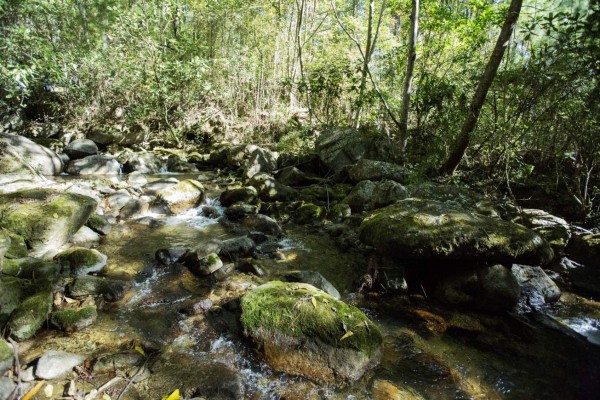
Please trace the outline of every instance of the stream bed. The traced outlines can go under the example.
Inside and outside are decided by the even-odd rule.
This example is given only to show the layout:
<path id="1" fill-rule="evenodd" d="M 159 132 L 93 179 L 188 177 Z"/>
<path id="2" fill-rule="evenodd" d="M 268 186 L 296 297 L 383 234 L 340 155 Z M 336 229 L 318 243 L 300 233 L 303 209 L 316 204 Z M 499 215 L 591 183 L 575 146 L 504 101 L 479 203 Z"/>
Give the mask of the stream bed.
<path id="1" fill-rule="evenodd" d="M 147 359 L 150 378 L 134 383 L 122 398 L 139 399 L 159 399 L 177 389 L 190 393 L 197 388 L 205 388 L 205 398 L 290 399 L 571 399 L 595 398 L 600 387 L 600 302 L 565 292 L 559 302 L 534 315 L 489 315 L 441 308 L 427 299 L 425 294 L 406 296 L 367 295 L 357 292 L 369 261 L 361 251 L 340 250 L 329 236 L 320 229 L 286 224 L 282 225 L 285 235 L 279 242 L 279 259 L 264 257 L 256 260 L 264 272 L 264 276 L 235 272 L 220 279 L 196 277 L 181 265 L 165 266 L 156 261 L 155 252 L 160 249 L 179 247 L 193 249 L 240 235 L 218 222 L 218 218 L 203 216 L 202 205 L 175 217 L 149 213 L 144 218 L 117 223 L 96 249 L 109 258 L 103 276 L 129 282 L 129 290 L 119 302 L 100 304 L 98 319 L 92 326 L 70 334 L 48 330 L 23 343 L 20 349 L 26 363 L 52 348 L 95 356 L 141 349 Z M 381 365 L 350 387 L 318 385 L 300 378 L 272 372 L 255 354 L 244 338 L 238 321 L 239 308 L 236 302 L 245 291 L 293 270 L 318 271 L 337 288 L 345 301 L 361 308 L 381 329 L 384 337 L 384 353 Z M 90 390 L 109 380 L 110 375 L 77 377 L 79 385 Z M 217 201 L 220 189 L 217 183 L 207 183 L 208 203 L 221 215 L 222 209 Z M 206 299 L 206 312 L 193 314 L 185 310 Z"/>

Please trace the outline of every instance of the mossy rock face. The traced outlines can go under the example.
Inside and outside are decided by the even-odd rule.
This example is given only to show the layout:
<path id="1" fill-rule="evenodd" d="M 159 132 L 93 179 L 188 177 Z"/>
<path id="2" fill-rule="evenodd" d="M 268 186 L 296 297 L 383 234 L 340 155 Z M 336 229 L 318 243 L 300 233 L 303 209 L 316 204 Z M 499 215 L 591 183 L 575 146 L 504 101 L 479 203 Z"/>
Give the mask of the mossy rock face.
<path id="1" fill-rule="evenodd" d="M 371 200 L 373 196 L 374 191 L 376 187 L 376 183 L 369 180 L 365 180 L 358 183 L 344 199 L 342 203 L 348 204 L 351 208 L 353 212 L 358 213 L 371 208 Z"/>
<path id="2" fill-rule="evenodd" d="M 85 275 L 101 271 L 107 263 L 107 256 L 94 249 L 89 249 L 81 247 L 74 247 L 57 254 L 53 259 L 64 268 L 69 268 L 71 276 Z"/>
<path id="3" fill-rule="evenodd" d="M 108 220 L 104 215 L 100 215 L 95 213 L 93 213 L 89 218 L 86 225 L 94 231 L 102 235 L 106 235 L 111 232 L 112 226 Z"/>
<path id="4" fill-rule="evenodd" d="M 392 180 L 383 180 L 378 182 L 372 194 L 371 203 L 371 207 L 375 209 L 387 206 L 397 201 L 408 197 L 408 192 L 404 186 Z"/>
<path id="5" fill-rule="evenodd" d="M 258 173 L 248 180 L 248 185 L 252 186 L 258 190 L 260 199 L 267 202 L 282 201 L 288 201 L 297 196 L 297 191 L 293 188 L 283 184 L 278 181 L 272 176 L 266 173 Z"/>
<path id="6" fill-rule="evenodd" d="M 60 266 L 52 262 L 33 257 L 23 257 L 25 258 L 13 259 L 7 259 L 4 263 L 4 274 L 24 279 L 30 279 L 53 278 L 58 277 L 60 270 Z"/>
<path id="7" fill-rule="evenodd" d="M 6 341 L 0 337 L 0 376 L 3 376 L 5 372 L 9 370 L 12 367 L 14 359 L 14 352 L 12 346 Z"/>
<path id="8" fill-rule="evenodd" d="M 322 222 L 325 218 L 325 211 L 323 208 L 311 203 L 305 203 L 299 207 L 296 211 L 295 220 L 296 223 L 301 225 L 310 224 L 314 224 Z"/>
<path id="9" fill-rule="evenodd" d="M 446 203 L 452 206 L 457 206 L 474 210 L 480 214 L 493 217 L 499 217 L 498 213 L 493 206 L 492 202 L 481 194 L 464 187 L 453 185 L 443 185 L 432 183 L 422 183 L 420 184 L 410 184 L 405 186 L 408 192 L 408 197 L 419 198 L 425 200 L 431 200 Z"/>
<path id="10" fill-rule="evenodd" d="M 241 320 L 245 334 L 252 339 L 271 368 L 277 371 L 303 376 L 318 382 L 342 384 L 357 380 L 369 369 L 377 365 L 381 355 L 382 336 L 378 328 L 358 309 L 342 302 L 308 284 L 273 281 L 251 291 L 243 297 L 241 303 L 242 313 Z"/>
<path id="11" fill-rule="evenodd" d="M 169 188 L 163 190 L 158 193 L 157 202 L 167 212 L 173 214 L 177 214 L 200 205 L 204 198 L 204 187 L 200 182 L 193 180 L 184 180 Z"/>
<path id="12" fill-rule="evenodd" d="M 101 296 L 107 301 L 110 302 L 117 301 L 124 297 L 128 285 L 124 282 L 98 277 L 88 275 L 84 275 L 76 278 L 68 288 L 69 294 L 74 297 Z"/>
<path id="13" fill-rule="evenodd" d="M 8 326 L 11 336 L 20 341 L 25 340 L 31 337 L 42 327 L 48 316 L 51 310 L 52 304 L 52 295 L 50 291 L 44 291 L 27 298 L 21 304 L 12 314 Z"/>
<path id="14" fill-rule="evenodd" d="M 570 240 L 566 250 L 568 255 L 572 260 L 590 267 L 600 268 L 600 233 L 595 234 L 576 235 Z"/>
<path id="15" fill-rule="evenodd" d="M 535 231 L 551 245 L 556 254 L 564 254 L 564 250 L 571 236 L 571 230 L 568 223 L 564 219 L 550 214 L 545 211 L 537 209 L 522 209 L 519 214 L 519 218 L 515 222 L 521 223 Z"/>
<path id="16" fill-rule="evenodd" d="M 24 283 L 21 279 L 9 276 L 0 276 L 0 330 L 9 319 L 11 313 L 19 306 L 21 298 L 23 294 L 23 289 Z"/>
<path id="17" fill-rule="evenodd" d="M 27 256 L 27 246 L 24 238 L 21 236 L 7 230 L 3 229 L 0 232 L 0 238 L 3 234 L 10 239 L 10 245 L 6 250 L 5 257 L 10 258 L 21 258 Z M 0 248 L 2 247 L 0 244 Z M 1 249 L 0 252 L 1 255 Z"/>
<path id="18" fill-rule="evenodd" d="M 69 309 L 56 311 L 51 314 L 50 319 L 50 323 L 58 329 L 67 332 L 75 332 L 93 324 L 97 317 L 96 306 L 89 306 L 77 310 Z"/>
<path id="19" fill-rule="evenodd" d="M 0 271 L 2 270 L 3 260 L 3 259 L 7 253 L 11 245 L 11 239 L 9 236 L 6 232 L 7 231 L 0 230 Z"/>
<path id="20" fill-rule="evenodd" d="M 223 206 L 227 207 L 237 202 L 252 203 L 257 199 L 258 195 L 258 191 L 252 185 L 247 187 L 237 188 L 227 190 L 221 193 L 220 197 L 220 201 Z"/>
<path id="21" fill-rule="evenodd" d="M 360 230 L 360 239 L 365 243 L 374 246 L 379 253 L 396 259 L 478 261 L 497 262 L 509 264 L 515 262 L 531 265 L 544 265 L 553 258 L 553 252 L 548 243 L 533 231 L 521 225 L 478 214 L 471 210 L 441 202 L 411 198 L 400 201 L 392 205 L 374 212 L 361 223 Z"/>
<path id="22" fill-rule="evenodd" d="M 97 204 L 95 200 L 87 196 L 44 189 L 36 189 L 0 195 L 0 226 L 5 228 L 23 237 L 30 248 L 37 254 L 42 254 L 50 250 L 58 248 L 68 242 L 72 237 L 85 223 L 89 217 L 96 208 Z"/>
<path id="23" fill-rule="evenodd" d="M 410 170 L 396 164 L 380 161 L 365 159 L 363 158 L 348 170 L 349 176 L 352 181 L 356 183 L 365 180 L 379 181 L 380 180 L 387 179 L 395 181 L 399 183 L 406 183 L 410 175 Z"/>

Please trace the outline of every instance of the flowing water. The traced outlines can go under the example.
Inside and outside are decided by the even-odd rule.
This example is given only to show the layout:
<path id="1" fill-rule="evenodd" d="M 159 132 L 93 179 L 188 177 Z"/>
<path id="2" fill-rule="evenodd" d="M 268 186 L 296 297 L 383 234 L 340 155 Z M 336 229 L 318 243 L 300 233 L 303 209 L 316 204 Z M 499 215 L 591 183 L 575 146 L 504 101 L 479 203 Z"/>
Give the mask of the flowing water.
<path id="1" fill-rule="evenodd" d="M 490 316 L 439 309 L 416 295 L 412 299 L 388 297 L 366 298 L 356 292 L 361 277 L 366 270 L 368 262 L 360 252 L 341 252 L 325 233 L 291 225 L 284 225 L 285 237 L 278 243 L 285 258 L 280 260 L 266 258 L 259 261 L 267 274 L 262 278 L 238 272 L 220 281 L 211 278 L 199 279 L 182 267 L 163 267 L 155 261 L 154 255 L 157 249 L 174 247 L 201 248 L 212 242 L 237 236 L 213 218 L 204 217 L 199 207 L 179 216 L 151 215 L 147 218 L 115 225 L 98 248 L 110 260 L 104 273 L 107 277 L 129 281 L 131 286 L 125 297 L 117 303 L 105 304 L 94 326 L 69 335 L 48 331 L 26 345 L 25 352 L 31 359 L 48 349 L 61 349 L 98 356 L 140 346 L 156 357 L 149 380 L 133 385 L 128 398 L 157 399 L 196 380 L 203 385 L 212 373 L 215 380 L 225 379 L 228 372 L 218 373 L 220 366 L 237 373 L 243 382 L 245 397 L 251 399 L 298 399 L 311 398 L 354 399 L 387 398 L 373 393 L 374 382 L 388 382 L 428 399 L 479 399 L 592 398 L 600 383 L 600 361 L 598 347 L 588 343 L 600 344 L 600 303 L 567 292 L 560 303 L 548 309 L 549 319 L 582 335 L 569 336 L 557 328 L 519 316 Z M 248 289 L 292 269 L 317 270 L 338 288 L 344 299 L 362 308 L 380 327 L 384 335 L 384 356 L 381 366 L 351 387 L 341 388 L 315 385 L 298 378 L 274 373 L 261 363 L 241 336 L 234 299 Z M 189 316 L 181 310 L 203 299 L 210 299 L 216 307 L 206 314 Z M 209 198 L 218 198 L 219 188 L 215 185 L 208 185 Z M 208 200 L 221 212 L 218 202 Z M 98 382 L 89 381 L 90 388 Z"/>

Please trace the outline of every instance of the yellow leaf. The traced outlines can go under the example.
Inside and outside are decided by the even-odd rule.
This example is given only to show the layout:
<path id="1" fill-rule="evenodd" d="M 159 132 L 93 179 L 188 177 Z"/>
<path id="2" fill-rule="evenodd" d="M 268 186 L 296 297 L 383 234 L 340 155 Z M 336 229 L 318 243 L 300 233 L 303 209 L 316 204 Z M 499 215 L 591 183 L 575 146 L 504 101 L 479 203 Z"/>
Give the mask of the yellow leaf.
<path id="1" fill-rule="evenodd" d="M 177 389 L 169 395 L 162 398 L 162 400 L 179 400 L 180 398 L 180 394 L 179 389 Z"/>
<path id="2" fill-rule="evenodd" d="M 112 399 L 109 395 L 105 393 L 106 394 L 103 394 L 102 400 L 112 400 Z"/>
<path id="3" fill-rule="evenodd" d="M 317 302 L 315 297 L 311 297 L 311 301 L 314 307 L 317 308 Z"/>
<path id="4" fill-rule="evenodd" d="M 144 356 L 146 356 L 146 354 L 141 346 L 137 345 L 133 348 L 137 351 Z"/>
<path id="5" fill-rule="evenodd" d="M 352 336 L 353 334 L 352 330 L 347 332 L 340 338 L 340 341 L 348 338 Z"/>
<path id="6" fill-rule="evenodd" d="M 57 213 L 54 213 L 53 216 L 53 218 L 57 219 L 59 217 Z"/>

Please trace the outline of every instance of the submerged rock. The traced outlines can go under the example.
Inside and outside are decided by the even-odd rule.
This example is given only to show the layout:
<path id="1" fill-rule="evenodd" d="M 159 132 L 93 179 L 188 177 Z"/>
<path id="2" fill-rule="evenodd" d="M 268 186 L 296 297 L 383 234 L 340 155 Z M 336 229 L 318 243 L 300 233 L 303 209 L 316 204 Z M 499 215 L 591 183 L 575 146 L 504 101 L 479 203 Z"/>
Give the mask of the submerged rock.
<path id="1" fill-rule="evenodd" d="M 64 268 L 68 268 L 71 276 L 85 275 L 98 272 L 102 270 L 106 264 L 108 257 L 105 255 L 94 249 L 89 249 L 81 247 L 74 247 L 57 254 L 53 259 Z"/>
<path id="2" fill-rule="evenodd" d="M 63 166 L 61 158 L 53 151 L 45 147 L 41 146 L 22 136 L 0 133 L 0 175 L 9 174 L 32 174 L 32 171 L 44 175 L 58 175 L 62 172 Z"/>
<path id="3" fill-rule="evenodd" d="M 172 214 L 178 214 L 200 205 L 204 198 L 204 187 L 200 182 L 193 180 L 184 180 L 171 187 L 160 191 L 155 202 L 166 211 Z"/>
<path id="4" fill-rule="evenodd" d="M 433 296 L 442 302 L 453 305 L 486 311 L 500 312 L 512 310 L 517 304 L 520 294 L 520 287 L 510 269 L 500 264 L 491 266 L 463 269 L 439 274 L 435 276 L 435 285 Z"/>
<path id="5" fill-rule="evenodd" d="M 433 201 L 410 198 L 374 212 L 362 222 L 360 229 L 360 237 L 362 241 L 375 247 L 379 253 L 393 258 L 412 259 L 423 259 L 501 262 L 509 263 L 520 262 L 532 265 L 542 265 L 548 263 L 553 257 L 552 248 L 538 235 L 529 229 L 517 224 L 482 215 L 455 205 Z"/>
<path id="6" fill-rule="evenodd" d="M 27 298 L 22 302 L 12 314 L 8 326 L 11 336 L 20 341 L 31 337 L 42 327 L 50 312 L 52 305 L 52 294 L 48 291 L 44 291 Z"/>
<path id="7" fill-rule="evenodd" d="M 67 374 L 76 366 L 83 363 L 86 357 L 82 355 L 59 351 L 50 350 L 44 353 L 37 363 L 35 374 L 38 378 L 47 380 L 59 378 Z"/>
<path id="8" fill-rule="evenodd" d="M 358 309 L 342 302 L 310 285 L 299 283 L 286 283 L 274 281 L 261 286 L 245 294 L 241 302 L 242 313 L 241 320 L 245 333 L 257 346 L 262 356 L 270 367 L 277 371 L 303 376 L 317 382 L 342 384 L 356 381 L 368 370 L 376 366 L 381 358 L 382 337 L 378 328 Z"/>
<path id="9" fill-rule="evenodd" d="M 0 195 L 0 226 L 5 228 L 23 237 L 35 254 L 42 254 L 50 250 L 58 249 L 70 240 L 75 233 L 81 228 L 96 208 L 97 204 L 95 200 L 87 196 L 44 189 L 35 189 L 26 191 Z"/>

